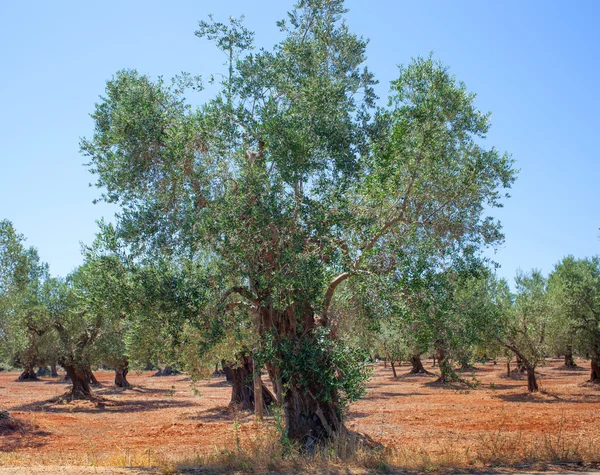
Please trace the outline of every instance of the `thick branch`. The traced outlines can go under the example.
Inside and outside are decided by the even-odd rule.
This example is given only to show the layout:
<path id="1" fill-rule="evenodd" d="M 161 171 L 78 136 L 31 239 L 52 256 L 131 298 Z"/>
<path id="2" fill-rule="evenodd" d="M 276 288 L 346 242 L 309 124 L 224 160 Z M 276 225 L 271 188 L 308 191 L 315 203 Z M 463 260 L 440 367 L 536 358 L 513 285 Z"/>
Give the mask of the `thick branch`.
<path id="1" fill-rule="evenodd" d="M 340 274 L 332 280 L 328 287 L 324 300 L 322 314 L 323 325 L 326 326 L 327 324 L 327 316 L 330 305 L 335 291 L 338 285 L 345 280 L 349 278 L 353 274 L 350 272 L 345 272 Z"/>

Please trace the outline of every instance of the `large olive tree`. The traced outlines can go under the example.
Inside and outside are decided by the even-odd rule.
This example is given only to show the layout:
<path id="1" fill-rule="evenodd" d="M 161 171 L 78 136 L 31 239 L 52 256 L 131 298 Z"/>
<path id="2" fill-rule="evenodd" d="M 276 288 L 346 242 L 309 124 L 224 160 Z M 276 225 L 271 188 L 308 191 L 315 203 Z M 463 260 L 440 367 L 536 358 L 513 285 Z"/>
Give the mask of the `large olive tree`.
<path id="1" fill-rule="evenodd" d="M 229 286 L 220 299 L 224 310 L 243 306 L 251 311 L 262 354 L 271 375 L 281 383 L 289 438 L 309 443 L 330 436 L 342 427 L 341 406 L 361 393 L 350 375 L 362 374 L 328 330 L 330 306 L 339 283 L 361 273 L 393 271 L 396 256 L 411 235 L 426 234 L 439 250 L 491 244 L 501 240 L 500 225 L 484 212 L 501 204 L 502 188 L 509 187 L 515 178 L 511 158 L 481 145 L 489 126 L 489 116 L 474 107 L 474 96 L 434 59 L 418 59 L 399 70 L 399 78 L 392 83 L 390 107 L 375 111 L 374 76 L 363 65 L 367 42 L 347 29 L 343 0 L 301 0 L 279 26 L 286 37 L 271 49 L 251 53 L 252 35 L 235 20 L 228 25 L 202 22 L 197 35 L 214 40 L 228 54 L 230 67 L 219 94 L 197 109 L 186 103 L 181 87 L 196 84 L 185 75 L 171 86 L 133 71 L 120 71 L 107 83 L 106 94 L 92 114 L 96 127 L 94 135 L 80 144 L 106 200 L 121 205 L 117 229 L 134 253 L 207 255 L 227 277 Z"/>

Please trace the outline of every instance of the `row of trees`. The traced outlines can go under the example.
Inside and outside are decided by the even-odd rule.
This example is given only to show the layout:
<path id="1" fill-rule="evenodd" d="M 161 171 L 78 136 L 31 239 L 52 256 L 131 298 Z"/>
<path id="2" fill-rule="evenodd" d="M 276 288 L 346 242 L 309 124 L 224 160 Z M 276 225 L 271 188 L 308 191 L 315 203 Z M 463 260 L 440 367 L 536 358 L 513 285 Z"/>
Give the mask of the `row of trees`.
<path id="1" fill-rule="evenodd" d="M 186 103 L 185 89 L 202 89 L 201 79 L 184 74 L 168 83 L 126 69 L 107 82 L 106 94 L 94 109 L 95 134 L 80 145 L 105 200 L 121 207 L 113 226 L 101 223 L 97 242 L 84 252 L 84 264 L 65 279 L 54 279 L 13 230 L 8 232 L 23 263 L 6 269 L 12 280 L 1 288 L 3 320 L 2 337 L 24 357 L 31 348 L 40 357 L 43 337 L 73 381 L 73 395 L 89 395 L 89 365 L 107 358 L 124 373 L 129 361 L 177 361 L 198 376 L 221 360 L 234 382 L 234 397 L 260 410 L 271 399 L 284 405 L 288 437 L 311 445 L 342 430 L 342 408 L 362 394 L 367 376 L 366 342 L 380 341 L 381 351 L 407 351 L 419 371 L 418 357 L 434 348 L 444 379 L 452 376 L 452 360 L 464 362 L 493 334 L 496 344 L 517 352 L 525 365 L 538 361 L 519 343 L 530 331 L 529 320 L 547 308 L 537 300 L 537 273 L 522 277 L 515 297 L 489 272 L 480 251 L 503 241 L 500 224 L 484 213 L 500 206 L 516 176 L 511 157 L 483 145 L 490 118 L 474 106 L 475 97 L 434 58 L 414 59 L 391 84 L 388 107 L 377 107 L 372 73 L 363 65 L 367 42 L 347 29 L 343 0 L 301 0 L 279 26 L 285 38 L 270 50 L 253 51 L 253 34 L 238 20 L 201 22 L 196 36 L 214 41 L 227 57 L 227 72 L 215 97 L 198 108 Z M 572 350 L 583 351 L 583 333 L 592 327 L 578 316 L 577 301 L 563 298 L 564 313 L 572 322 Z M 274 384 L 275 395 L 263 389 L 259 369 L 265 367 Z M 514 332 L 505 332 L 508 322 L 514 322 Z M 564 295 L 573 291 L 565 282 Z"/>
<path id="2" fill-rule="evenodd" d="M 515 291 L 511 292 L 506 281 L 496 278 L 490 270 L 479 263 L 451 268 L 435 273 L 425 272 L 409 282 L 403 282 L 397 287 L 378 292 L 367 303 L 370 311 L 383 315 L 373 347 L 390 362 L 411 361 L 413 373 L 425 372 L 419 358 L 424 354 L 433 354 L 438 361 L 442 382 L 459 378 L 452 368 L 468 369 L 475 360 L 507 357 L 507 371 L 510 377 L 510 361 L 516 357 L 518 371 L 526 371 L 529 392 L 538 391 L 535 370 L 550 355 L 564 355 L 566 366 L 575 366 L 574 355 L 591 360 L 590 382 L 600 382 L 598 371 L 600 343 L 600 261 L 597 257 L 578 260 L 570 256 L 558 263 L 552 273 L 546 278 L 537 269 L 527 273 L 519 271 L 515 279 Z"/>

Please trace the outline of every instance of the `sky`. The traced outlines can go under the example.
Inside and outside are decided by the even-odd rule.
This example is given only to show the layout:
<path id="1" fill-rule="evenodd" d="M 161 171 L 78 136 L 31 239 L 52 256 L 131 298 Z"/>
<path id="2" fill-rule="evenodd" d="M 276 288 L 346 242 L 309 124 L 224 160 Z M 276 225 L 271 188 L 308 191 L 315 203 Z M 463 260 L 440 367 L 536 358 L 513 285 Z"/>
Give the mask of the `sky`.
<path id="1" fill-rule="evenodd" d="M 397 66 L 433 52 L 477 96 L 476 105 L 483 111 L 492 111 L 492 127 L 485 143 L 512 154 L 520 174 L 503 209 L 492 211 L 502 222 L 506 240 L 491 256 L 500 264 L 499 275 L 512 280 L 517 269 L 539 268 L 547 274 L 564 255 L 584 257 L 600 254 L 600 155 L 598 145 L 600 134 L 600 27 L 600 3 L 595 0 L 412 1 L 396 0 L 346 0 L 350 30 L 370 39 L 367 64 L 380 81 L 376 91 L 384 103 L 390 82 L 398 76 Z M 184 71 L 205 77 L 223 70 L 224 57 L 212 44 L 193 36 L 199 22 L 212 13 L 218 21 L 245 14 L 247 27 L 256 32 L 256 44 L 267 48 L 282 38 L 274 22 L 283 18 L 294 2 L 283 1 L 127 0 L 94 2 L 33 0 L 28 2 L 3 2 L 0 15 L 0 90 L 2 105 L 0 116 L 0 219 L 8 219 L 49 264 L 53 274 L 65 275 L 81 263 L 80 243 L 92 243 L 98 218 L 111 219 L 117 208 L 92 202 L 101 192 L 88 184 L 93 180 L 79 151 L 79 140 L 94 133 L 90 115 L 109 78 L 118 70 L 129 67 L 154 77 L 161 75 L 167 78 Z"/>

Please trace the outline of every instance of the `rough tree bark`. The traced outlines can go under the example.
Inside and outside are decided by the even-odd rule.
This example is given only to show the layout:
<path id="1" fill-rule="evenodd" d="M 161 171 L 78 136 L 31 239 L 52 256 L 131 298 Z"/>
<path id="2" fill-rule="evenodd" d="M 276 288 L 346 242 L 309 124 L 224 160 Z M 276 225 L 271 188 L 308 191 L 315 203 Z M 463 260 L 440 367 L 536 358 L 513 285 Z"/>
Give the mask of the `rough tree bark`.
<path id="1" fill-rule="evenodd" d="M 574 360 L 572 348 L 571 346 L 568 346 L 566 352 L 564 356 L 564 363 L 565 367 L 570 368 L 572 368 L 577 366 Z"/>
<path id="2" fill-rule="evenodd" d="M 590 382 L 600 384 L 600 355 L 593 355 L 591 361 L 591 365 Z"/>
<path id="3" fill-rule="evenodd" d="M 516 358 L 516 369 L 517 371 L 522 373 L 526 371 L 526 366 L 521 356 L 517 355 Z"/>
<path id="4" fill-rule="evenodd" d="M 89 383 L 90 384 L 94 386 L 100 386 L 99 382 L 96 378 L 91 369 L 91 367 L 87 366 L 84 371 L 85 374 Z"/>
<path id="5" fill-rule="evenodd" d="M 528 391 L 531 392 L 535 392 L 539 391 L 539 389 L 535 374 L 535 368 L 527 362 L 524 362 L 526 367 L 527 375 L 527 379 Z"/>
<path id="6" fill-rule="evenodd" d="M 315 368 L 310 368 L 305 374 L 296 374 L 287 370 L 287 379 L 283 378 L 281 368 L 272 363 L 273 372 L 272 377 L 275 381 L 280 381 L 286 391 L 282 398 L 286 420 L 287 435 L 290 439 L 302 443 L 309 452 L 319 442 L 331 437 L 342 429 L 342 419 L 338 396 L 336 390 L 331 388 L 327 399 L 317 395 L 322 394 L 323 388 L 316 378 Z M 271 308 L 259 308 L 260 322 L 260 329 L 264 338 L 268 332 L 275 337 L 275 347 L 280 341 L 287 351 L 320 345 L 314 332 L 318 327 L 327 325 L 327 319 L 315 320 L 313 309 L 309 305 L 297 304 L 289 307 L 281 313 Z M 292 355 L 286 353 L 281 349 L 277 359 L 285 364 Z M 329 361 L 321 361 L 319 364 L 329 367 Z"/>
<path id="7" fill-rule="evenodd" d="M 421 360 L 420 355 L 414 355 L 412 356 L 411 357 L 411 365 L 412 367 L 408 374 L 430 374 L 424 367 Z"/>
<path id="8" fill-rule="evenodd" d="M 23 382 L 38 381 L 38 380 L 34 367 L 29 365 L 25 367 L 23 372 L 22 372 L 18 378 L 18 381 Z"/>
<path id="9" fill-rule="evenodd" d="M 439 342 L 436 348 L 436 358 L 438 362 L 438 366 L 440 370 L 440 376 L 437 381 L 442 384 L 446 384 L 452 375 L 452 369 L 448 360 L 447 354 L 443 345 L 443 342 Z"/>
<path id="10" fill-rule="evenodd" d="M 92 394 L 90 386 L 90 378 L 87 370 L 83 370 L 76 367 L 75 365 L 63 364 L 63 366 L 72 384 L 72 388 L 68 395 L 72 399 L 87 399 L 91 398 Z"/>
<path id="11" fill-rule="evenodd" d="M 232 393 L 230 405 L 237 405 L 244 410 L 255 410 L 255 402 L 253 370 L 252 356 L 244 354 L 240 356 L 237 363 L 230 365 L 223 363 L 223 369 L 226 375 L 229 375 L 232 385 Z M 275 397 L 261 381 L 262 389 L 262 393 L 263 407 L 267 407 L 275 401 Z"/>
<path id="12" fill-rule="evenodd" d="M 114 383 L 116 387 L 122 388 L 126 389 L 131 387 L 131 384 L 127 381 L 127 377 L 129 365 L 128 359 L 124 359 L 116 363 L 115 369 L 115 378 Z"/>
<path id="13" fill-rule="evenodd" d="M 56 363 L 52 363 L 51 366 L 51 375 L 52 377 L 56 377 L 60 376 L 58 374 L 57 367 Z"/>

